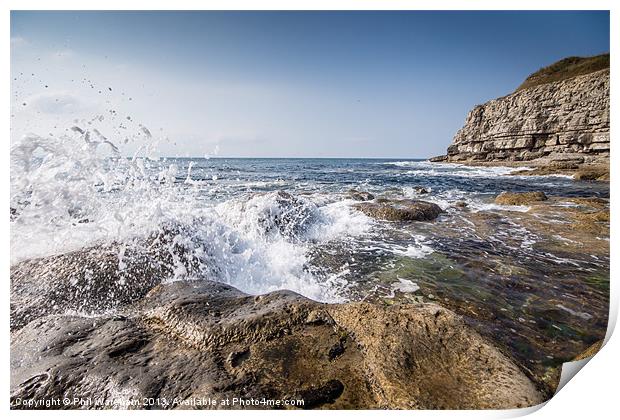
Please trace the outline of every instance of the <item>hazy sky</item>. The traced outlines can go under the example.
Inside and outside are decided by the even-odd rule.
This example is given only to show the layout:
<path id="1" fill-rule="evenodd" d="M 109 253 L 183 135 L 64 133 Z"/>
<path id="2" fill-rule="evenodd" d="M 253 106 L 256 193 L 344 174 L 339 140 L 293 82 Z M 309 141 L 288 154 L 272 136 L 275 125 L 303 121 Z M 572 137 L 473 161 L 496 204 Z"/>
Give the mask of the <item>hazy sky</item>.
<path id="1" fill-rule="evenodd" d="M 113 142 L 121 144 L 144 125 L 157 137 L 168 137 L 160 142 L 158 154 L 169 156 L 203 156 L 217 152 L 221 156 L 296 157 L 427 157 L 443 153 L 472 106 L 513 91 L 529 73 L 566 56 L 599 54 L 609 50 L 609 12 L 415 12 L 11 12 L 12 142 L 27 132 L 56 135 L 74 124 L 102 116 L 93 123 Z M 122 151 L 132 153 L 140 144 L 130 141 Z"/>

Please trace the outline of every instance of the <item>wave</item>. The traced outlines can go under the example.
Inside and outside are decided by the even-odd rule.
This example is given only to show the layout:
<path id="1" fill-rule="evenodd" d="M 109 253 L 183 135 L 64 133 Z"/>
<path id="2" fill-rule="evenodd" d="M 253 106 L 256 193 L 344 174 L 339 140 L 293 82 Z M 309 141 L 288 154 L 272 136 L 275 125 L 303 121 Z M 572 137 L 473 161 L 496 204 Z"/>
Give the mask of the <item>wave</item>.
<path id="1" fill-rule="evenodd" d="M 182 173 L 176 163 L 142 158 L 123 158 L 114 144 L 100 138 L 94 131 L 78 128 L 61 137 L 26 136 L 11 150 L 11 263 L 93 247 L 118 244 L 118 271 L 124 271 L 133 249 L 147 246 L 146 238 L 172 232 L 172 238 L 166 249 L 172 265 L 170 280 L 198 275 L 230 284 L 246 292 L 256 294 L 282 289 L 290 289 L 313 299 L 332 302 L 342 300 L 347 285 L 342 273 L 330 273 L 319 277 L 308 269 L 308 252 L 311 246 L 329 241 L 363 234 L 373 225 L 368 217 L 350 208 L 346 202 L 314 202 L 308 197 L 294 195 L 283 191 L 251 194 L 227 200 L 218 204 L 205 200 L 203 183 L 188 183 L 189 174 Z"/>

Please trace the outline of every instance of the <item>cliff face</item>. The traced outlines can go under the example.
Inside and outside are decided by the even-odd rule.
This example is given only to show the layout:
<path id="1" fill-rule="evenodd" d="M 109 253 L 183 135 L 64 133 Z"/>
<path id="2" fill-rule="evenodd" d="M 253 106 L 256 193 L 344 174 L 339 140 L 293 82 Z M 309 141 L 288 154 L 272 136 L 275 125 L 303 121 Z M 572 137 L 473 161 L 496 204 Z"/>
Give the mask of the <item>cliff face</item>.
<path id="1" fill-rule="evenodd" d="M 433 159 L 437 161 L 499 161 L 566 160 L 570 158 L 582 162 L 608 162 L 610 146 L 609 129 L 610 125 L 609 110 L 609 68 L 587 74 L 523 89 L 504 97 L 496 99 L 475 107 L 468 115 L 465 124 L 456 134 L 447 154 Z"/>

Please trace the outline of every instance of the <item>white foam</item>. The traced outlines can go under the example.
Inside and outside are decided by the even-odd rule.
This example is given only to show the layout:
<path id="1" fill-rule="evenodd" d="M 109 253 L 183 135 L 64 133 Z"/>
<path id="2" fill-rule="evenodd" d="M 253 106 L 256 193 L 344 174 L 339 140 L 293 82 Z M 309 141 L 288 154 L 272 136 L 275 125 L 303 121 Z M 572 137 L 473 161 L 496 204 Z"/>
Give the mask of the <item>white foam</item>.
<path id="1" fill-rule="evenodd" d="M 409 169 L 403 173 L 411 176 L 432 177 L 453 176 L 457 177 L 490 178 L 506 176 L 518 171 L 527 170 L 532 170 L 533 168 L 524 166 L 520 167 L 494 166 L 468 166 L 463 164 L 451 163 L 438 163 L 427 161 L 402 161 L 398 162 L 386 162 L 387 165 L 392 165 Z"/>
<path id="2" fill-rule="evenodd" d="M 394 254 L 408 257 L 413 258 L 423 258 L 428 255 L 435 251 L 429 246 L 424 244 L 415 244 L 413 245 L 409 245 L 405 250 L 397 249 L 391 249 Z"/>
<path id="3" fill-rule="evenodd" d="M 530 210 L 530 206 L 516 205 L 502 205 L 491 203 L 486 203 L 474 201 L 469 202 L 469 207 L 472 212 L 489 211 L 502 211 L 519 212 L 523 213 Z"/>
<path id="4" fill-rule="evenodd" d="M 317 205 L 305 197 L 293 197 L 299 206 L 292 209 L 279 206 L 273 193 L 226 201 L 218 205 L 206 201 L 203 194 L 207 185 L 185 182 L 191 178 L 191 168 L 183 174 L 174 163 L 137 158 L 129 159 L 119 158 L 115 148 L 102 141 L 94 142 L 92 131 L 82 130 L 55 138 L 32 135 L 17 142 L 11 153 L 11 207 L 15 209 L 11 222 L 11 264 L 25 259 L 53 255 L 102 244 L 119 243 L 118 264 L 121 271 L 127 266 L 126 248 L 139 245 L 141 240 L 167 227 L 178 228 L 179 232 L 174 241 L 189 250 L 201 263 L 201 271 L 207 278 L 228 283 L 248 293 L 263 293 L 280 289 L 289 289 L 320 301 L 340 301 L 346 286 L 346 269 L 320 278 L 306 270 L 309 247 L 314 244 L 364 234 L 372 225 L 372 220 L 341 202 Z M 170 280 L 187 276 L 188 270 L 172 245 L 169 250 L 174 262 L 174 274 Z M 285 229 L 281 232 L 275 219 L 286 217 Z"/>
<path id="5" fill-rule="evenodd" d="M 420 288 L 417 283 L 405 278 L 397 277 L 398 282 L 392 283 L 390 289 L 390 293 L 384 297 L 391 298 L 395 298 L 395 291 L 399 291 L 403 293 L 414 293 L 421 289 Z"/>
<path id="6" fill-rule="evenodd" d="M 397 278 L 399 282 L 397 283 L 393 283 L 392 286 L 397 290 L 399 290 L 406 293 L 413 293 L 419 290 L 420 288 L 416 283 L 410 280 L 398 277 Z"/>
<path id="7" fill-rule="evenodd" d="M 565 311 L 574 316 L 581 318 L 585 320 L 588 320 L 592 318 L 591 314 L 585 312 L 575 311 L 560 304 L 556 304 L 556 308 L 557 307 Z"/>

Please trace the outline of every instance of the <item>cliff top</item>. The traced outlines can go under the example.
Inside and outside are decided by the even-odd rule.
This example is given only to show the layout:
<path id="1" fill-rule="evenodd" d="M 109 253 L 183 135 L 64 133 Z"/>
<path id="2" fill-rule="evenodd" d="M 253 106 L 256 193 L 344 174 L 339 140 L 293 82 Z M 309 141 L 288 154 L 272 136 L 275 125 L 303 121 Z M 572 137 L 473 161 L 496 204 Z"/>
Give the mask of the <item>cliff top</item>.
<path id="1" fill-rule="evenodd" d="M 548 66 L 544 67 L 527 77 L 525 81 L 516 89 L 516 92 L 525 89 L 548 83 L 565 80 L 574 77 L 609 68 L 610 64 L 610 55 L 608 53 L 590 57 L 567 57 Z"/>

